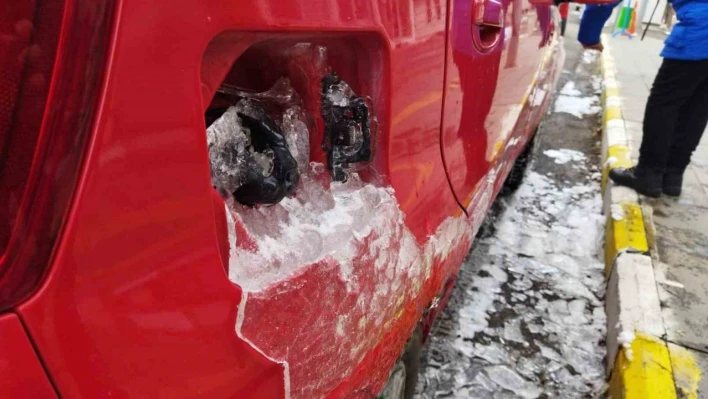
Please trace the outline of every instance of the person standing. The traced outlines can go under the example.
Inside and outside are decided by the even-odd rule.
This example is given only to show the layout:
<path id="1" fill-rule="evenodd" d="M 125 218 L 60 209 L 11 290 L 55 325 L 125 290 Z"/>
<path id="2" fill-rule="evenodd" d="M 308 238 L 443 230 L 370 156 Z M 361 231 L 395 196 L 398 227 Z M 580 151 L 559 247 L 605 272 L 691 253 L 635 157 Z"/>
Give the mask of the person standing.
<path id="1" fill-rule="evenodd" d="M 581 18 L 578 34 L 578 40 L 585 49 L 589 49 L 601 51 L 604 49 L 601 40 L 601 33 L 606 22 L 610 17 L 614 8 L 623 1 L 620 0 L 613 3 L 605 5 L 587 4 Z"/>
<path id="2" fill-rule="evenodd" d="M 708 124 L 708 0 L 668 0 L 676 12 L 678 21 L 674 26 L 661 53 L 663 60 L 651 89 L 645 110 L 639 160 L 635 167 L 612 169 L 609 174 L 610 179 L 619 185 L 629 187 L 648 197 L 659 197 L 662 193 L 671 196 L 681 196 L 683 176 Z M 602 10 L 588 16 L 588 20 L 581 24 L 579 38 L 586 37 L 593 41 L 595 34 L 599 44 L 599 33 L 611 13 L 611 5 Z"/>

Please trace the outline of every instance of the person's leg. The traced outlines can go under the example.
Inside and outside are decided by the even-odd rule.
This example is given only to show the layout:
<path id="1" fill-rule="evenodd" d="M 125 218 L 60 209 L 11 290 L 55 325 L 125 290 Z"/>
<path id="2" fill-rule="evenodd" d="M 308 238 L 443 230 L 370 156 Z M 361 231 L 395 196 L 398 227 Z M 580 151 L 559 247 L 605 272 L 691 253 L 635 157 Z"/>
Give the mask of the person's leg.
<path id="1" fill-rule="evenodd" d="M 615 183 L 633 188 L 642 194 L 649 196 L 656 197 L 661 194 L 662 179 L 665 171 L 679 118 L 682 107 L 693 95 L 702 81 L 696 80 L 696 72 L 703 77 L 704 72 L 699 72 L 697 62 L 676 60 L 664 59 L 652 86 L 645 111 L 643 126 L 643 135 L 640 151 L 639 161 L 636 169 L 615 169 L 609 175 Z"/>
<path id="2" fill-rule="evenodd" d="M 702 69 L 703 73 L 697 73 L 694 79 L 701 82 L 690 100 L 683 105 L 679 114 L 679 118 L 669 156 L 663 183 L 663 190 L 665 194 L 676 196 L 681 194 L 682 178 L 685 170 L 690 163 L 691 156 L 699 144 L 708 124 L 708 60 L 699 62 L 703 64 Z"/>
<path id="3" fill-rule="evenodd" d="M 605 24 L 612 14 L 613 9 L 622 1 L 618 1 L 614 3 L 605 5 L 586 5 L 585 10 L 582 15 L 578 32 L 578 40 L 584 48 L 602 51 L 603 47 L 600 37 Z"/>
<path id="4" fill-rule="evenodd" d="M 705 74 L 699 68 L 705 66 L 700 62 L 664 59 L 653 84 L 646 106 L 643 124 L 643 133 L 638 168 L 663 174 L 667 164 L 670 150 L 675 137 L 675 130 L 678 125 L 682 108 L 687 104 L 702 83 L 702 78 Z"/>

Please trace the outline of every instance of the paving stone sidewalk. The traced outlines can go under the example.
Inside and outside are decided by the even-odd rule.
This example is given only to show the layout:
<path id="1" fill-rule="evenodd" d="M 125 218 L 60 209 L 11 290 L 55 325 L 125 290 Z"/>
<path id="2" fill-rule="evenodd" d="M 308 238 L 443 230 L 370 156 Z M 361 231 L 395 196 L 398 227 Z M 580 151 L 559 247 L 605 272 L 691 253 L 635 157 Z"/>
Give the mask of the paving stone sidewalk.
<path id="1" fill-rule="evenodd" d="M 667 331 L 667 340 L 690 351 L 702 370 L 703 377 L 699 384 L 699 398 L 708 398 L 708 133 L 702 141 L 685 176 L 684 195 L 678 200 L 663 198 L 656 200 L 642 199 L 646 213 L 653 214 L 656 239 L 656 247 L 653 252 L 655 272 L 662 309 L 662 315 Z M 616 63 L 617 75 L 621 88 L 623 113 L 632 142 L 633 157 L 636 161 L 641 140 L 644 110 L 652 83 L 662 61 L 660 54 L 666 34 L 651 28 L 644 41 L 619 37 L 610 39 L 609 44 Z"/>

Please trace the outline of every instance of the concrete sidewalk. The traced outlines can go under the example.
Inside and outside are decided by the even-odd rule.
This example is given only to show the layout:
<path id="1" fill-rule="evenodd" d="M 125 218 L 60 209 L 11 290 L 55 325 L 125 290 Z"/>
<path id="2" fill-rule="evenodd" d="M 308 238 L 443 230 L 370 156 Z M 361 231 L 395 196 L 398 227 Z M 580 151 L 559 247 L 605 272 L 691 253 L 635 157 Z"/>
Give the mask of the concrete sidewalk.
<path id="1" fill-rule="evenodd" d="M 702 370 L 703 377 L 699 383 L 699 398 L 708 398 L 708 135 L 705 135 L 693 158 L 693 162 L 686 174 L 683 195 L 678 201 L 666 197 L 656 200 L 642 199 L 645 217 L 654 221 L 647 224 L 649 236 L 655 235 L 652 255 L 663 319 L 671 352 L 677 354 L 681 347 L 687 349 Z M 633 157 L 636 161 L 641 140 L 644 110 L 651 86 L 662 60 L 659 56 L 666 36 L 657 30 L 650 30 L 644 41 L 622 37 L 612 38 L 608 42 L 615 60 L 616 75 L 621 87 L 622 111 L 630 137 Z M 685 379 L 695 380 L 697 376 L 675 376 L 677 385 L 696 383 Z"/>

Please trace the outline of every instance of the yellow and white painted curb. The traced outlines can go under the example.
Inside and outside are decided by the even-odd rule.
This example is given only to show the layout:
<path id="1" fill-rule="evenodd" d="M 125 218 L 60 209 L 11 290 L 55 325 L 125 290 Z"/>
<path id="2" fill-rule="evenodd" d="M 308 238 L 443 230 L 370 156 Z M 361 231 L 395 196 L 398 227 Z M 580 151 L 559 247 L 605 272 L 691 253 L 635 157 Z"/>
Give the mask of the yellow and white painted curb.
<path id="1" fill-rule="evenodd" d="M 606 37 L 602 37 L 606 47 L 601 56 L 603 79 L 603 115 L 602 138 L 603 174 L 602 186 L 606 221 L 605 255 L 607 334 L 607 368 L 609 379 L 609 396 L 614 399 L 677 399 L 679 391 L 682 398 L 698 398 L 697 390 L 700 372 L 690 352 L 665 342 L 666 335 L 643 216 L 637 193 L 630 189 L 613 185 L 607 175 L 612 168 L 632 166 L 629 138 L 622 113 L 619 85 L 616 76 L 614 60 L 608 47 Z"/>

